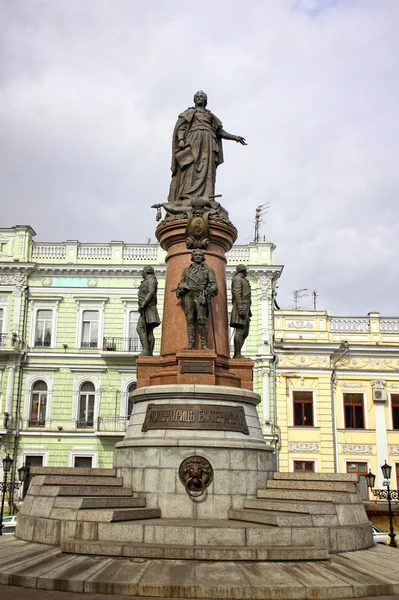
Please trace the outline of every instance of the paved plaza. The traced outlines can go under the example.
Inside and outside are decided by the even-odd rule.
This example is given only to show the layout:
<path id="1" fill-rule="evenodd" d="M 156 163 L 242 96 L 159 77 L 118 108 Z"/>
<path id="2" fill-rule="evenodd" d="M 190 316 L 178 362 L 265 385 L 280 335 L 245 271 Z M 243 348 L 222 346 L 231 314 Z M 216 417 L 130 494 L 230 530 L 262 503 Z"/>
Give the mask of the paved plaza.
<path id="1" fill-rule="evenodd" d="M 19 587 L 6 587 L 1 596 L 2 600 L 19 598 L 33 600 L 87 598 L 86 594 L 95 594 L 90 599 L 120 599 L 123 595 L 144 598 L 202 598 L 270 599 L 293 600 L 311 598 L 358 598 L 365 597 L 382 598 L 386 596 L 399 598 L 399 552 L 387 546 L 377 546 L 366 550 L 332 555 L 331 560 L 308 562 L 234 562 L 128 559 L 63 554 L 56 547 L 22 541 L 10 536 L 0 539 L 0 584 Z M 102 596 L 104 592 L 115 596 Z"/>

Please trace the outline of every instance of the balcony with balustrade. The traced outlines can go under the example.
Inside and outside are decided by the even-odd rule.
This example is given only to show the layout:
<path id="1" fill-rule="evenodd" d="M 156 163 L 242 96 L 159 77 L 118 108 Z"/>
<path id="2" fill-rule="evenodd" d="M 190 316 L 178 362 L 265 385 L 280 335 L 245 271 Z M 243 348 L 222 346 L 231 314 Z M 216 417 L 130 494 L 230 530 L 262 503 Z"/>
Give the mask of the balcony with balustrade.
<path id="1" fill-rule="evenodd" d="M 122 338 L 116 337 L 104 337 L 102 351 L 100 352 L 102 357 L 106 359 L 111 359 L 134 355 L 139 355 L 142 350 L 142 346 L 139 338 L 137 337 Z M 159 354 L 160 348 L 160 339 L 155 339 L 154 355 Z"/>
<path id="2" fill-rule="evenodd" d="M 9 335 L 6 333 L 0 333 L 0 355 L 6 354 L 7 355 L 16 355 L 20 354 L 21 350 L 20 346 L 21 346 L 20 342 L 16 334 Z"/>
<path id="3" fill-rule="evenodd" d="M 33 435 L 45 431 L 46 433 L 53 432 L 60 435 L 73 433 L 86 435 L 91 434 L 98 437 L 115 437 L 123 436 L 127 428 L 128 417 L 113 416 L 107 417 L 102 416 L 95 419 L 93 418 L 85 420 L 45 419 L 21 419 L 19 424 L 21 429 L 25 434 L 29 433 Z M 3 423 L 3 428 L 0 427 L 0 432 L 9 432 L 11 427 L 15 427 L 16 424 L 10 420 Z"/>
<path id="4" fill-rule="evenodd" d="M 280 310 L 275 312 L 275 342 L 293 341 L 327 343 L 340 343 L 344 341 L 355 344 L 397 345 L 399 341 L 399 317 L 382 317 L 376 312 L 369 313 L 366 317 L 360 316 L 356 317 L 348 316 L 332 316 L 326 311 Z"/>

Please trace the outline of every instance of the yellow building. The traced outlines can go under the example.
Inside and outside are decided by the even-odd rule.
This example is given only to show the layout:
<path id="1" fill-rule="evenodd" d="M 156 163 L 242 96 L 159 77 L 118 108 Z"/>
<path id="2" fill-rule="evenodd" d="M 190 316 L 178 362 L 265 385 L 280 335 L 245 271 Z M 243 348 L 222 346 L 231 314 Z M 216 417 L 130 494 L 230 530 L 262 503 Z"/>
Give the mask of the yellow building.
<path id="1" fill-rule="evenodd" d="M 281 471 L 354 472 L 364 475 L 370 470 L 377 475 L 375 488 L 384 488 L 380 466 L 386 461 L 392 466 L 391 489 L 399 489 L 399 318 L 383 318 L 377 313 L 369 313 L 367 317 L 332 317 L 326 311 L 275 310 L 276 409 L 279 440 L 278 447 L 279 467 Z M 361 489 L 364 499 L 369 495 L 365 480 L 361 477 Z"/>

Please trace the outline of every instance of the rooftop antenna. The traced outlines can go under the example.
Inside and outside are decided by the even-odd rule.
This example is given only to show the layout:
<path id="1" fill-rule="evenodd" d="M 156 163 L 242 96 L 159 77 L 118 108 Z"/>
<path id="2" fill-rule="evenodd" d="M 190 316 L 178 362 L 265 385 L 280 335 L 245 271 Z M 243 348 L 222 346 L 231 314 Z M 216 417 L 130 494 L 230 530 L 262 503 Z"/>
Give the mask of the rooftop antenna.
<path id="1" fill-rule="evenodd" d="M 267 214 L 269 207 L 270 209 L 271 202 L 267 202 L 261 205 L 259 205 L 256 209 L 255 213 L 254 228 L 254 241 L 255 243 L 259 243 L 260 235 L 260 226 L 263 221 L 263 214 Z"/>
<path id="2" fill-rule="evenodd" d="M 316 310 L 317 310 L 316 306 L 317 302 L 317 298 L 319 295 L 316 290 L 313 290 L 312 294 L 313 298 L 313 309 Z"/>
<path id="3" fill-rule="evenodd" d="M 308 296 L 308 294 L 303 292 L 307 292 L 307 288 L 301 288 L 303 289 L 295 290 L 293 291 L 294 305 L 294 309 L 297 310 L 300 308 L 298 301 L 299 300 L 304 297 Z"/>

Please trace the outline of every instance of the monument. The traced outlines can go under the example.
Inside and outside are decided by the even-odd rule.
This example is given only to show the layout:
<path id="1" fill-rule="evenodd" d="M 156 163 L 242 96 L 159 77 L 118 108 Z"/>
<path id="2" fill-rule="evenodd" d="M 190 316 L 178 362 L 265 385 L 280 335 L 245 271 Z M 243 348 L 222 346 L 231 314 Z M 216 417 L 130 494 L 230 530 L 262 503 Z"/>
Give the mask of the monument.
<path id="1" fill-rule="evenodd" d="M 18 522 L 17 535 L 21 539 L 59 545 L 64 553 L 147 558 L 216 561 L 258 561 L 327 560 L 331 553 L 371 547 L 372 531 L 356 487 L 356 474 L 276 473 L 274 448 L 265 443 L 257 409 L 261 399 L 252 389 L 254 361 L 241 355 L 251 318 L 251 290 L 245 265 L 238 265 L 232 283 L 233 309 L 230 324 L 235 328 L 234 357 L 230 358 L 226 282 L 226 255 L 238 235 L 224 208 L 215 201 L 216 168 L 223 162 L 222 140 L 234 140 L 245 146 L 245 139 L 225 132 L 219 119 L 207 109 L 207 95 L 199 91 L 194 97 L 195 106 L 180 114 L 173 133 L 172 154 L 172 179 L 167 203 L 158 204 L 156 236 L 166 253 L 166 275 L 160 356 L 153 356 L 153 328 L 160 323 L 156 308 L 156 281 L 151 267 L 145 267 L 139 292 L 140 332 L 144 350 L 137 360 L 137 389 L 133 392 L 134 406 L 125 436 L 116 446 L 114 469 L 34 469 L 35 476 Z"/>

